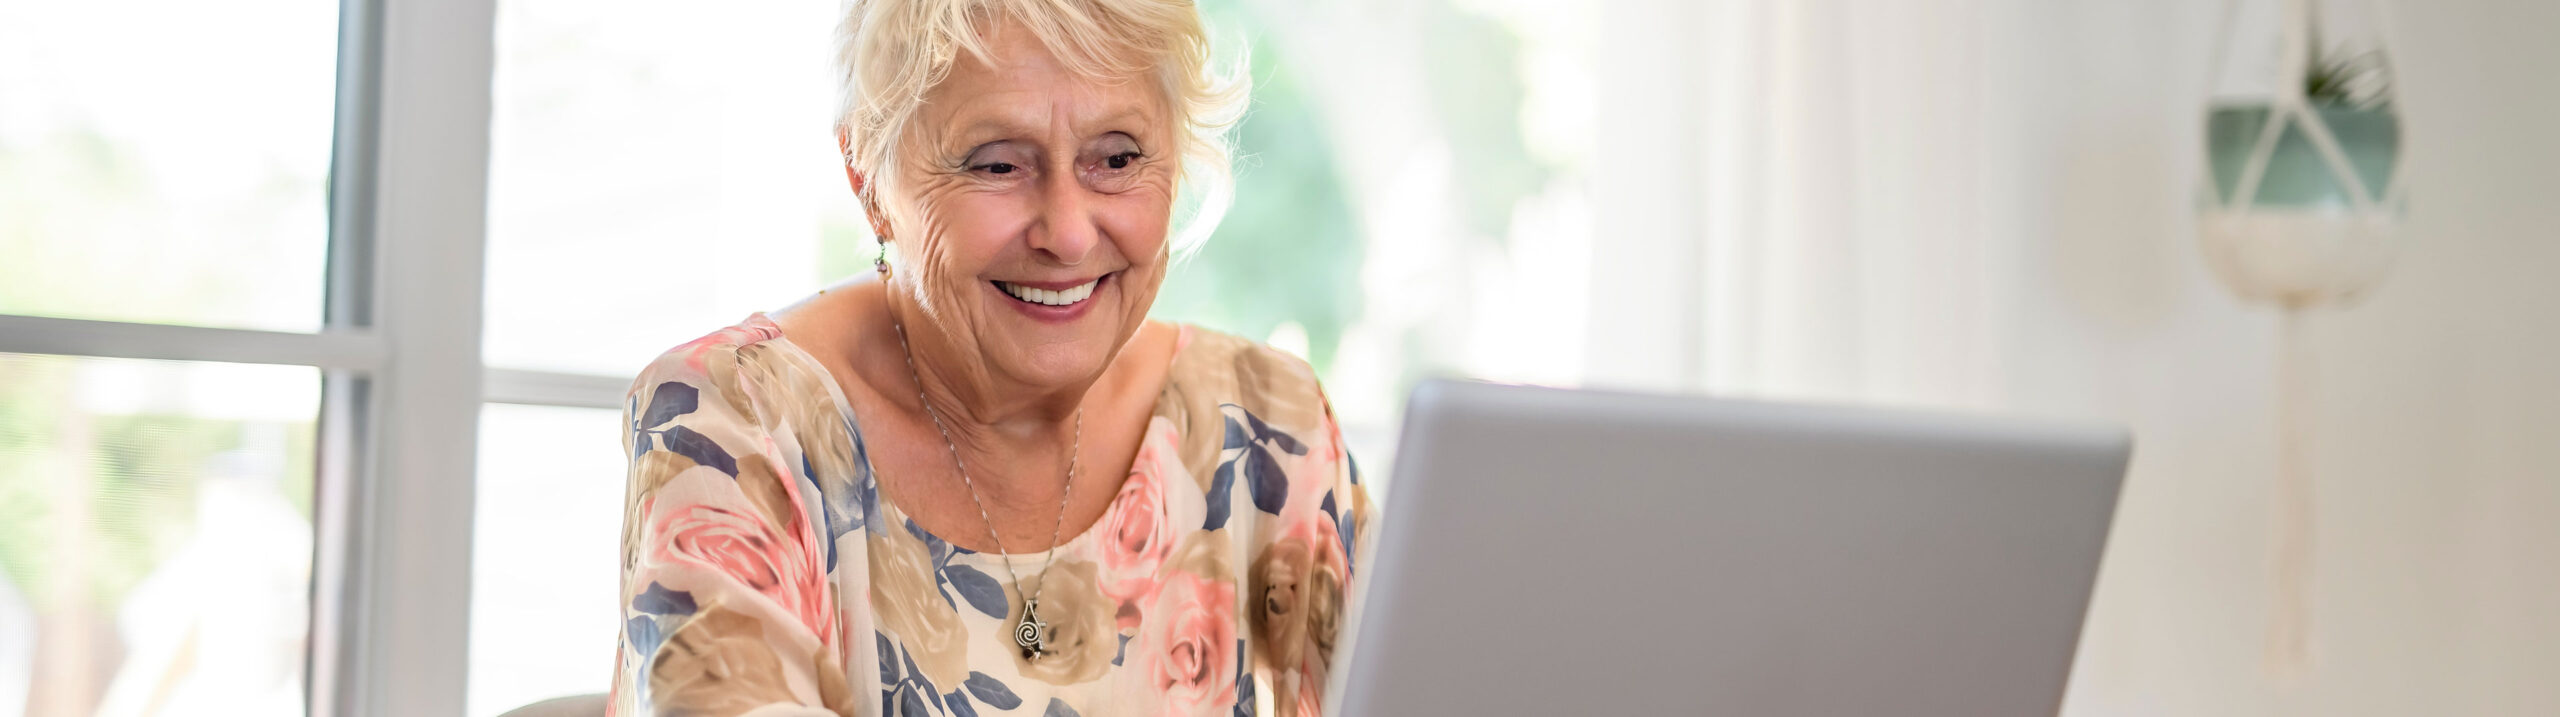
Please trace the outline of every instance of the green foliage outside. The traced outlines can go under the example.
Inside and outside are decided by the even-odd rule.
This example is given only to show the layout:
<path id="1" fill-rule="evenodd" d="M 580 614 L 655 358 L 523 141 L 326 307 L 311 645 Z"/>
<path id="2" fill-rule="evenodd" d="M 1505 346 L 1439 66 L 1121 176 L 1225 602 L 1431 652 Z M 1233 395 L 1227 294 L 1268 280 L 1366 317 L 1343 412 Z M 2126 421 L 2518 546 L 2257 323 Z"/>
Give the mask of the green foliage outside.
<path id="1" fill-rule="evenodd" d="M 1310 83 L 1324 80 L 1302 76 L 1269 39 L 1247 33 L 1254 98 L 1250 110 L 1233 134 L 1238 149 L 1236 203 L 1210 240 L 1168 278 L 1155 314 L 1261 339 L 1285 322 L 1296 322 L 1306 330 L 1311 361 L 1321 373 L 1329 369 L 1342 335 L 1363 312 L 1361 274 L 1364 244 L 1396 238 L 1365 236 L 1355 219 L 1360 202 L 1392 202 L 1394 197 L 1351 197 L 1338 168 L 1347 163 L 1384 159 L 1339 155 L 1320 118 Z M 1439 2 L 1428 7 L 1424 43 L 1434 116 L 1400 120 L 1432 122 L 1452 149 L 1462 227 L 1473 235 L 1497 239 L 1507 235 L 1512 206 L 1546 182 L 1552 171 L 1532 158 L 1523 139 L 1519 109 L 1526 94 L 1518 76 L 1518 36 L 1496 21 Z M 1275 7 L 1234 0 L 1201 3 L 1215 28 L 1257 28 L 1254 13 Z"/>
<path id="2" fill-rule="evenodd" d="M 88 416 L 71 404 L 67 390 L 84 359 L 0 355 L 0 572 L 41 611 L 64 607 L 56 602 L 75 599 L 111 611 L 129 591 L 194 534 L 199 479 L 226 453 L 254 448 L 245 440 L 248 427 L 241 421 L 157 414 Z M 310 516 L 314 455 L 311 423 L 288 424 L 280 491 L 307 521 Z"/>

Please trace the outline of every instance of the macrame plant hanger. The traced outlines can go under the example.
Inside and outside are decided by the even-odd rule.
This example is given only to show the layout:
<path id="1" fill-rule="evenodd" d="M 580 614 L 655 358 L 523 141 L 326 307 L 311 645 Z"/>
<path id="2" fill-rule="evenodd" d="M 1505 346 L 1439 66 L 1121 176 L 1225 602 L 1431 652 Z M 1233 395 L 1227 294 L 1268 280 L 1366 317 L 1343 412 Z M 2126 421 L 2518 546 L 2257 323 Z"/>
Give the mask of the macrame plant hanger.
<path id="1" fill-rule="evenodd" d="M 2273 483 L 2272 596 L 2265 645 L 2265 665 L 2281 675 L 2310 669 L 2317 520 L 2312 454 L 2314 359 L 2307 332 L 2308 312 L 2350 305 L 2379 283 L 2399 245 L 2406 204 L 2398 95 L 2385 46 L 2384 9 L 2371 0 L 2353 6 L 2343 0 L 2231 0 L 2225 12 L 2212 66 L 2216 98 L 2208 103 L 2203 207 L 2198 221 L 2203 254 L 2217 276 L 2240 298 L 2279 310 L 2276 390 L 2277 472 Z M 2221 92 L 2240 49 L 2268 47 L 2238 33 L 2246 20 L 2266 20 L 2270 9 L 2275 30 L 2272 84 L 2235 102 Z M 2367 14 L 2370 47 L 2351 53 L 2322 45 L 2324 31 L 2343 9 Z"/>

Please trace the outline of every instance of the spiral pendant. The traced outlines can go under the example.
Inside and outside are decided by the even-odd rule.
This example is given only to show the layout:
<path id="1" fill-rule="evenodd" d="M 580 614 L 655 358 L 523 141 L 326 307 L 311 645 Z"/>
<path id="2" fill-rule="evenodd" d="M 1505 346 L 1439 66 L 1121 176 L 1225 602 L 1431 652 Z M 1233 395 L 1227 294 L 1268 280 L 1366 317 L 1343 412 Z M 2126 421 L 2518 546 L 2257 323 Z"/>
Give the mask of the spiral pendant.
<path id="1" fill-rule="evenodd" d="M 1014 630 L 1014 639 L 1018 647 L 1022 648 L 1025 658 L 1035 661 L 1046 652 L 1047 624 L 1039 619 L 1037 611 L 1037 598 L 1026 600 L 1022 617 Z"/>

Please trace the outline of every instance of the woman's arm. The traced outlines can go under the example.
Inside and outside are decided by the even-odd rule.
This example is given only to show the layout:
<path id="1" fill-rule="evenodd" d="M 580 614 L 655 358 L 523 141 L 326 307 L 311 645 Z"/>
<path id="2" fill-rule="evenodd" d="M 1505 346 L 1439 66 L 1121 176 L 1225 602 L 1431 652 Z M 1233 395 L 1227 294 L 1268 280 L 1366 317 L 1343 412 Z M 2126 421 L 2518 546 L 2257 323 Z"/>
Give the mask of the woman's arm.
<path id="1" fill-rule="evenodd" d="M 811 525 L 813 496 L 794 472 L 802 467 L 786 422 L 758 420 L 759 398 L 739 384 L 735 347 L 716 346 L 671 352 L 643 372 L 627 404 L 625 446 L 630 459 L 623 542 L 623 634 L 613 698 L 617 715 L 813 715 L 850 714 L 852 702 L 838 657 L 837 598 L 826 570 L 823 526 Z"/>

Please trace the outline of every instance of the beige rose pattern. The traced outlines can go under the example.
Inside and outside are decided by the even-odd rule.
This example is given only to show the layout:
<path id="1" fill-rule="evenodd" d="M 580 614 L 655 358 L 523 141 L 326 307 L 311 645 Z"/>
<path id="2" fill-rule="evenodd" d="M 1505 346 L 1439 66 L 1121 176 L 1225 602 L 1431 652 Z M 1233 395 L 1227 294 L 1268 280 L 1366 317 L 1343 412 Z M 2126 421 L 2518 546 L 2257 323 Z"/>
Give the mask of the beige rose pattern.
<path id="1" fill-rule="evenodd" d="M 1187 327 L 1129 474 L 1099 522 L 1061 545 L 1053 558 L 983 554 L 962 549 L 918 527 L 877 490 L 858 423 L 824 368 L 761 315 L 665 353 L 642 373 L 627 402 L 624 449 L 630 458 L 623 549 L 622 631 L 611 706 L 616 715 L 1203 715 L 1318 715 L 1343 616 L 1357 595 L 1355 562 L 1374 511 L 1311 370 L 1301 361 L 1233 336 Z M 1011 640 L 1024 587 L 1037 587 L 1054 650 L 1035 661 L 1022 656 Z"/>

